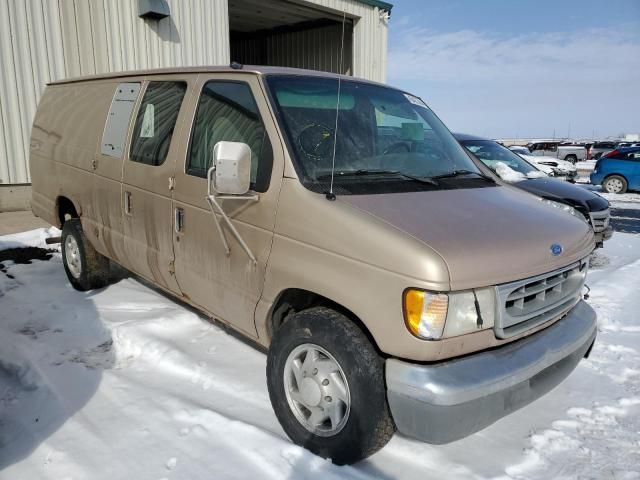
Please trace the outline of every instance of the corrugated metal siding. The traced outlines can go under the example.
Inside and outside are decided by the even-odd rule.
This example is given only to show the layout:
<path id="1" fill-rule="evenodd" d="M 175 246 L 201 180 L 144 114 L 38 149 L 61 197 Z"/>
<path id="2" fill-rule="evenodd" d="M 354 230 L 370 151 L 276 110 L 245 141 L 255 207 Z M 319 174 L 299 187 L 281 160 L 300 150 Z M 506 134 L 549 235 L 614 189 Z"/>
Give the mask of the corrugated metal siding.
<path id="1" fill-rule="evenodd" d="M 353 42 L 353 75 L 383 83 L 386 79 L 387 33 L 387 21 L 383 18 L 384 14 L 378 7 L 373 8 L 353 0 L 305 0 L 309 4 L 314 4 L 322 8 L 330 10 L 342 15 L 343 10 L 349 16 L 354 17 Z"/>
<path id="2" fill-rule="evenodd" d="M 168 0 L 172 16 L 158 22 L 141 20 L 137 14 L 137 2 L 133 0 L 0 0 L 0 184 L 28 183 L 28 148 L 31 125 L 41 93 L 48 82 L 64 78 L 105 72 L 186 65 L 201 65 L 224 64 L 229 63 L 229 39 L 227 0 Z"/>
<path id="3" fill-rule="evenodd" d="M 344 53 L 342 60 L 342 66 L 340 66 L 340 56 L 342 25 L 338 24 L 291 32 L 275 33 L 269 35 L 252 38 L 232 39 L 231 44 L 231 60 L 247 64 L 281 66 L 310 69 L 337 73 L 352 74 L 352 20 L 347 20 L 345 27 Z"/>
<path id="4" fill-rule="evenodd" d="M 137 2 L 133 0 L 0 0 L 0 183 L 29 183 L 28 164 L 28 145 L 32 121 L 42 90 L 47 82 L 63 78 L 105 72 L 169 66 L 223 64 L 229 63 L 228 0 L 168 0 L 171 16 L 159 22 L 145 21 L 137 17 Z M 353 75 L 379 81 L 385 80 L 387 32 L 386 22 L 380 19 L 380 10 L 351 0 L 306 0 L 305 4 L 312 4 L 341 15 L 343 10 L 354 20 L 352 48 Z"/>

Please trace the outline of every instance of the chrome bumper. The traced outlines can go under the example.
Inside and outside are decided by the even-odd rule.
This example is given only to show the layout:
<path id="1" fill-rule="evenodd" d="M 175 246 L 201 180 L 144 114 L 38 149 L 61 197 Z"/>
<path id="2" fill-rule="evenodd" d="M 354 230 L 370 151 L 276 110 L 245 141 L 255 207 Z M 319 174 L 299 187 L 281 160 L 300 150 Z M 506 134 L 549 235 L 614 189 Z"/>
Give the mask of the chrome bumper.
<path id="1" fill-rule="evenodd" d="M 593 345 L 596 334 L 596 314 L 590 306 L 581 300 L 565 317 L 551 326 L 530 336 L 494 349 L 435 364 L 416 364 L 394 359 L 386 360 L 387 397 L 393 417 L 399 432 L 428 443 L 443 444 L 460 439 L 480 430 L 547 393 L 568 376 Z"/>

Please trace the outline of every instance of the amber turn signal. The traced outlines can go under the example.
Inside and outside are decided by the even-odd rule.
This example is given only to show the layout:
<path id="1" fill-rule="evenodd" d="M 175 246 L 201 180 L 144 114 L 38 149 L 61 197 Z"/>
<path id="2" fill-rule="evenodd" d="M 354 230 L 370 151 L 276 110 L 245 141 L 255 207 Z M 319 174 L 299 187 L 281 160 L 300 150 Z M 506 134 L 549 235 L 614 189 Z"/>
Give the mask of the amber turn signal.
<path id="1" fill-rule="evenodd" d="M 434 293 L 416 289 L 407 289 L 404 293 L 404 318 L 407 329 L 416 337 L 429 340 L 441 338 L 444 330 L 448 307 L 448 295 L 440 293 Z"/>

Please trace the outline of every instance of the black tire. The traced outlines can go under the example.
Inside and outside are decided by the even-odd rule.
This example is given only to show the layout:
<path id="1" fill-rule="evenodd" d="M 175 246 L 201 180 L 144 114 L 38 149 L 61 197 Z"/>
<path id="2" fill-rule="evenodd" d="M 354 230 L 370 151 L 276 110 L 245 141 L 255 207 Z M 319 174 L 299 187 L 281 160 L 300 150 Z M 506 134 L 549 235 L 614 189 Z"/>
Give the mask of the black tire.
<path id="1" fill-rule="evenodd" d="M 293 442 L 324 458 L 329 458 L 338 465 L 355 463 L 371 455 L 388 443 L 396 430 L 388 407 L 384 375 L 384 362 L 363 332 L 345 316 L 331 309 L 323 307 L 315 307 L 294 314 L 277 331 L 269 349 L 267 361 L 267 380 L 271 404 L 282 427 Z M 311 343 L 320 346 L 332 355 L 345 374 L 351 398 L 350 412 L 342 429 L 332 436 L 320 436 L 311 432 L 299 421 L 289 405 L 285 391 L 284 371 L 287 359 L 292 351 L 298 346 Z"/>
<path id="2" fill-rule="evenodd" d="M 628 187 L 628 183 L 624 177 L 617 175 L 610 175 L 603 180 L 602 184 L 602 188 L 608 193 L 616 193 L 621 194 L 626 193 Z M 619 191 L 615 191 L 611 186 L 610 182 L 614 180 L 619 181 L 621 185 L 621 189 Z"/>
<path id="3" fill-rule="evenodd" d="M 110 267 L 109 260 L 95 250 L 86 237 L 83 231 L 81 223 L 78 218 L 72 218 L 65 221 L 62 230 L 61 240 L 62 248 L 62 255 L 65 271 L 71 284 L 76 290 L 83 291 L 104 287 L 108 284 Z M 72 273 L 75 267 L 76 273 L 78 268 L 69 264 L 67 252 L 69 236 L 73 239 L 77 245 L 79 270 L 79 275 Z"/>
<path id="4" fill-rule="evenodd" d="M 567 155 L 564 160 L 565 160 L 574 164 L 577 162 L 577 156 L 575 155 Z"/>

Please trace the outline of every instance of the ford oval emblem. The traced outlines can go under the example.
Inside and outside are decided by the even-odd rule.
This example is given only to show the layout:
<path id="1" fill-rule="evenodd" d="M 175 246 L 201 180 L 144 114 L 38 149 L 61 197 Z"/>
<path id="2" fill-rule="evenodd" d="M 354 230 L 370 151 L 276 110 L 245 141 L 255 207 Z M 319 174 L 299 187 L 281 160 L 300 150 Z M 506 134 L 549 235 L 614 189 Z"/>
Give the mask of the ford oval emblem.
<path id="1" fill-rule="evenodd" d="M 562 254 L 563 250 L 562 246 L 559 244 L 552 244 L 550 248 L 552 256 L 558 256 Z"/>

